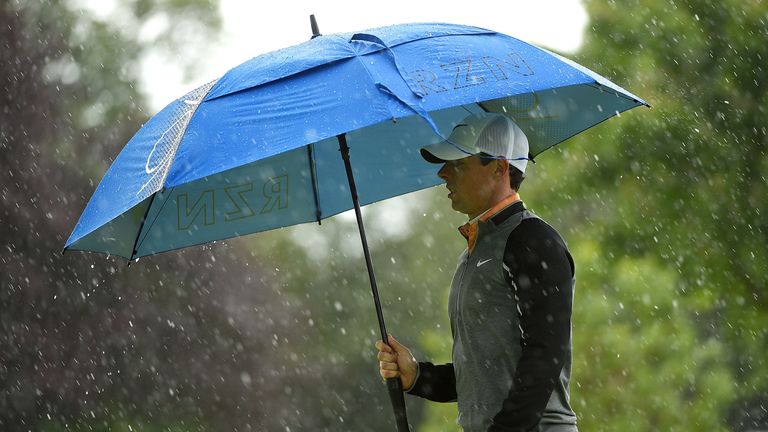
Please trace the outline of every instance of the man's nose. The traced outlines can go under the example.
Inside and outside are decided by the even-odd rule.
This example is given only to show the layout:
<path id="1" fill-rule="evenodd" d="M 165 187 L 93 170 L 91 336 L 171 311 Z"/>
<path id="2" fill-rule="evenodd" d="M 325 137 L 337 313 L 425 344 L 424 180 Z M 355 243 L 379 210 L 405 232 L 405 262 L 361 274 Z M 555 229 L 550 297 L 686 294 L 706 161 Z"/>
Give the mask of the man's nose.
<path id="1" fill-rule="evenodd" d="M 440 170 L 438 172 L 438 177 L 442 179 L 447 181 L 448 174 L 447 174 L 449 170 L 447 164 L 448 163 L 444 163 Z"/>

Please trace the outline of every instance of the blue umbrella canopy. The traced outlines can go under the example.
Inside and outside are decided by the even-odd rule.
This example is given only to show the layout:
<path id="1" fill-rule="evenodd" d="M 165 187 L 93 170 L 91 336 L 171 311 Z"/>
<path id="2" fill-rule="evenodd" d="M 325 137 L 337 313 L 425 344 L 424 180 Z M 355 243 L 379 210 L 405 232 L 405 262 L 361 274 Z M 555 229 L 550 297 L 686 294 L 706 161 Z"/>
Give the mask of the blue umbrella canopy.
<path id="1" fill-rule="evenodd" d="M 617 114 L 647 103 L 588 69 L 558 55 L 503 34 L 480 28 L 447 24 L 405 24 L 354 33 L 323 36 L 292 47 L 261 55 L 236 67 L 221 77 L 175 100 L 146 123 L 126 145 L 102 179 L 66 244 L 64 249 L 102 252 L 131 259 L 197 244 L 326 218 L 353 208 L 343 162 L 339 156 L 336 137 L 345 133 L 361 204 L 367 204 L 439 184 L 435 166 L 422 161 L 418 148 L 445 139 L 454 125 L 471 112 L 489 111 L 501 113 L 515 121 L 527 134 L 532 157 L 574 135 Z"/>

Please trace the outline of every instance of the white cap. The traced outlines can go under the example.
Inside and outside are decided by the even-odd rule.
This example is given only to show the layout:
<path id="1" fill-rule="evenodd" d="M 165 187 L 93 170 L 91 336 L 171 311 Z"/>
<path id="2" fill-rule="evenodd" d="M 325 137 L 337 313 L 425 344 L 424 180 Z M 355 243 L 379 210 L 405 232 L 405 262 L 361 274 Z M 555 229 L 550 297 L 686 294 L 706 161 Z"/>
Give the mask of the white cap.
<path id="1" fill-rule="evenodd" d="M 421 148 L 421 156 L 430 163 L 443 163 L 450 160 L 456 160 L 483 153 L 495 158 L 507 160 L 513 166 L 524 173 L 529 159 L 529 151 L 528 140 L 525 134 L 512 120 L 501 114 L 485 112 L 471 115 L 465 118 L 455 126 L 447 141 Z"/>

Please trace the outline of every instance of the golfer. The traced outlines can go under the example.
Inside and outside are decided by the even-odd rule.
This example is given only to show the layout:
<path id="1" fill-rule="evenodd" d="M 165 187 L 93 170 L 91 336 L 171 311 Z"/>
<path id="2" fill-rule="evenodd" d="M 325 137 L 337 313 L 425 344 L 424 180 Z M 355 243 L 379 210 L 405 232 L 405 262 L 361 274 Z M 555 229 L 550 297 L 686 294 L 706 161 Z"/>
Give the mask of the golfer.
<path id="1" fill-rule="evenodd" d="M 577 432 L 575 415 L 569 404 L 569 381 L 571 369 L 571 318 L 575 271 L 573 261 L 564 241 L 553 228 L 526 209 L 518 194 L 529 156 L 527 137 L 515 123 L 503 115 L 485 113 L 468 116 L 454 128 L 448 141 L 422 148 L 420 153 L 428 162 L 443 164 L 437 175 L 446 182 L 453 209 L 468 216 L 469 221 L 458 229 L 468 245 L 459 258 L 450 289 L 448 309 L 453 340 L 452 363 L 441 365 L 416 361 L 409 349 L 390 336 L 391 348 L 380 341 L 376 342 L 381 376 L 385 378 L 400 377 L 405 392 L 434 401 L 458 403 L 458 423 L 466 432 L 517 431 Z"/>

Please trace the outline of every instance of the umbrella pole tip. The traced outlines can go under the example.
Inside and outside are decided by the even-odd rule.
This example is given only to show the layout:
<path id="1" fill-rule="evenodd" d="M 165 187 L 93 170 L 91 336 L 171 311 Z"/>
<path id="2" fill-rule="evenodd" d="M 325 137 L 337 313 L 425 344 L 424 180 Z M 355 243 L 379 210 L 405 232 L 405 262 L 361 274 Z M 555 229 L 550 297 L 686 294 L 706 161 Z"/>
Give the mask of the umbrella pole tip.
<path id="1" fill-rule="evenodd" d="M 312 39 L 317 38 L 315 37 L 321 36 L 317 22 L 314 14 L 310 14 L 310 21 L 312 33 Z"/>

